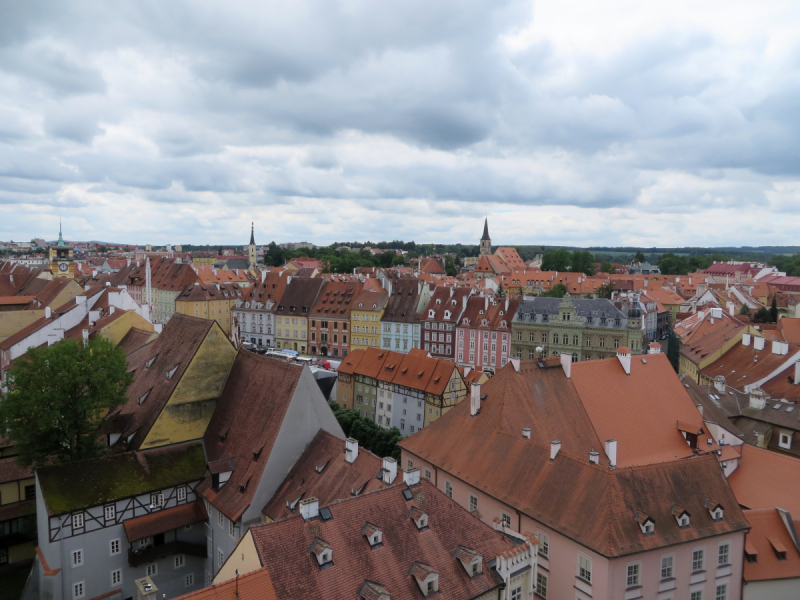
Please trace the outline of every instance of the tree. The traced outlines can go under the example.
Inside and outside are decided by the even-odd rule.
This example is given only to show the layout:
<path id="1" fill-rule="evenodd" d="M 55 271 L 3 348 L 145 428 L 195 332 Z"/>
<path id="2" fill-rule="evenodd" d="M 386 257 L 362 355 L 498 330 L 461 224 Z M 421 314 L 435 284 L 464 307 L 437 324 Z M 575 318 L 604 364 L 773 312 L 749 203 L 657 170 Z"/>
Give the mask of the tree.
<path id="1" fill-rule="evenodd" d="M 405 264 L 405 260 L 403 256 L 401 255 L 395 254 L 392 259 L 392 266 L 401 266 Z"/>
<path id="2" fill-rule="evenodd" d="M 543 257 L 541 269 L 543 271 L 566 271 L 571 263 L 571 257 L 569 252 L 564 249 L 559 249 L 554 251 L 545 253 Z"/>
<path id="3" fill-rule="evenodd" d="M 776 297 L 773 293 L 773 296 L 770 311 L 770 323 L 777 323 L 778 319 L 778 312 L 776 300 Z"/>
<path id="4" fill-rule="evenodd" d="M 14 364 L 9 372 L 10 391 L 0 403 L 0 426 L 5 426 L 10 441 L 19 450 L 18 463 L 25 465 L 42 465 L 51 462 L 66 462 L 98 456 L 104 449 L 96 438 L 96 431 L 102 419 L 108 412 L 126 401 L 125 393 L 132 380 L 124 351 L 104 338 L 97 336 L 84 345 L 71 340 L 64 340 L 52 346 L 30 349 L 25 356 Z"/>
<path id="5" fill-rule="evenodd" d="M 502 283 L 501 281 L 495 294 L 496 298 L 505 298 L 506 294 L 505 290 Z"/>
<path id="6" fill-rule="evenodd" d="M 455 277 L 458 273 L 458 269 L 455 264 L 453 257 L 448 255 L 445 260 L 445 271 L 447 276 Z"/>
<path id="7" fill-rule="evenodd" d="M 634 260 L 641 263 L 646 261 L 646 258 L 644 254 L 643 254 L 641 250 L 637 251 L 634 257 Z"/>
<path id="8" fill-rule="evenodd" d="M 602 261 L 600 268 L 600 272 L 612 274 L 616 273 L 616 269 L 610 262 L 606 261 L 604 261 L 603 263 Z"/>
<path id="9" fill-rule="evenodd" d="M 738 313 L 740 315 L 750 317 L 751 313 L 750 308 L 746 305 L 748 304 L 743 304 Z"/>
<path id="10" fill-rule="evenodd" d="M 396 444 L 404 437 L 397 427 L 387 429 L 380 427 L 371 420 L 360 416 L 357 410 L 341 408 L 336 402 L 330 401 L 329 405 L 347 437 L 355 438 L 362 447 L 381 457 L 390 456 L 400 461 L 401 453 L 400 447 Z"/>
<path id="11" fill-rule="evenodd" d="M 604 284 L 598 288 L 597 297 L 600 298 L 611 299 L 613 295 L 614 287 L 613 281 L 609 281 L 608 283 Z"/>
<path id="12" fill-rule="evenodd" d="M 577 250 L 572 253 L 570 265 L 571 271 L 583 273 L 589 276 L 595 275 L 595 260 L 590 251 L 581 251 Z"/>
<path id="13" fill-rule="evenodd" d="M 763 306 L 757 310 L 751 319 L 752 323 L 769 323 L 771 317 L 770 310 Z"/>
<path id="14" fill-rule="evenodd" d="M 545 297 L 550 297 L 563 298 L 568 292 L 567 287 L 562 283 L 558 283 L 552 287 L 549 291 L 542 294 Z"/>
<path id="15" fill-rule="evenodd" d="M 690 269 L 688 261 L 685 257 L 677 255 L 673 253 L 667 253 L 660 256 L 658 266 L 662 274 L 669 275 L 687 275 Z"/>
<path id="16" fill-rule="evenodd" d="M 268 245 L 268 249 L 264 257 L 264 263 L 268 266 L 282 266 L 284 263 L 285 251 L 282 249 L 273 241 Z"/>

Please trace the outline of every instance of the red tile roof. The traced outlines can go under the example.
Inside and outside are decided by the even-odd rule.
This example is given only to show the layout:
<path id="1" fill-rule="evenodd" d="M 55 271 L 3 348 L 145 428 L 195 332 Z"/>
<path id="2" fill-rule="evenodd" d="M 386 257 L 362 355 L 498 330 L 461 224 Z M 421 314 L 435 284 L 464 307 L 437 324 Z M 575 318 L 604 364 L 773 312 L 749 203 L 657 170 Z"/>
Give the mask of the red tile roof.
<path id="1" fill-rule="evenodd" d="M 226 581 L 222 583 L 203 588 L 193 593 L 178 597 L 179 600 L 279 600 L 271 581 L 269 572 L 265 569 L 260 569 Z"/>
<path id="2" fill-rule="evenodd" d="M 800 577 L 800 553 L 788 527 L 792 526 L 796 532 L 800 525 L 800 521 L 793 520 L 791 513 L 775 508 L 748 510 L 743 513 L 752 527 L 746 537 L 743 578 L 746 583 L 750 582 Z M 781 547 L 785 553 L 785 557 L 779 559 L 776 552 Z M 755 563 L 749 560 L 749 556 L 755 556 Z"/>
<path id="3" fill-rule="evenodd" d="M 741 446 L 742 456 L 738 468 L 728 477 L 728 481 L 740 505 L 749 509 L 762 509 L 780 507 L 790 511 L 794 514 L 800 515 L 800 459 L 745 444 Z"/>
<path id="4" fill-rule="evenodd" d="M 132 542 L 199 522 L 209 520 L 203 501 L 196 501 L 124 521 L 124 527 L 128 541 Z"/>

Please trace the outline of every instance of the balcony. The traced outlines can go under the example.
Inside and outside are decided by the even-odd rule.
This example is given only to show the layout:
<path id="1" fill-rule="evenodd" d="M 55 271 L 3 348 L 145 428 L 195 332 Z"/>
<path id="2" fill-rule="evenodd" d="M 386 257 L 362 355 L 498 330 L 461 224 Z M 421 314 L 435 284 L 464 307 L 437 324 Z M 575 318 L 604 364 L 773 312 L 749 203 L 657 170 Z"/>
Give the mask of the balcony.
<path id="1" fill-rule="evenodd" d="M 151 563 L 159 559 L 172 554 L 184 554 L 204 558 L 207 556 L 206 547 L 204 544 L 196 544 L 184 541 L 173 541 L 164 544 L 139 550 L 128 550 L 128 559 L 130 567 L 137 567 L 143 564 Z"/>

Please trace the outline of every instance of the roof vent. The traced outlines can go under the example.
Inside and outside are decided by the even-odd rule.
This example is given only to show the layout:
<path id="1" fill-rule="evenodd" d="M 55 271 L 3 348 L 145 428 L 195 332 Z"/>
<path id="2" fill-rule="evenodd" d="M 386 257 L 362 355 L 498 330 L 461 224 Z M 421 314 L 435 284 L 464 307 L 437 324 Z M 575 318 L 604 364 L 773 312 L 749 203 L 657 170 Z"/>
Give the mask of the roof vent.
<path id="1" fill-rule="evenodd" d="M 531 429 L 526 427 L 522 429 L 522 434 L 523 438 L 528 439 L 532 438 L 531 437 Z"/>
<path id="2" fill-rule="evenodd" d="M 560 450 L 561 446 L 561 442 L 557 440 L 551 442 L 550 448 L 550 460 L 553 461 L 556 457 Z"/>

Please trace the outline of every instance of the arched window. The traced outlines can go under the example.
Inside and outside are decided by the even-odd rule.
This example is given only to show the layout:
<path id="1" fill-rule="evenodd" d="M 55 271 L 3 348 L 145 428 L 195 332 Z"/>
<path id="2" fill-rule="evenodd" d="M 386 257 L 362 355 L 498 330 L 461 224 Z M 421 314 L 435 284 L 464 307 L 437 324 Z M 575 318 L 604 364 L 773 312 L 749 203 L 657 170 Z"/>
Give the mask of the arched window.
<path id="1" fill-rule="evenodd" d="M 573 338 L 573 345 L 577 346 L 579 344 L 579 340 L 577 335 L 574 335 Z"/>
<path id="2" fill-rule="evenodd" d="M 553 342 L 554 344 L 558 344 L 559 338 L 557 333 L 556 333 L 554 334 L 553 335 Z"/>
<path id="3" fill-rule="evenodd" d="M 569 342 L 569 337 L 567 334 L 563 334 L 562 339 L 562 341 L 563 345 L 567 345 Z"/>

